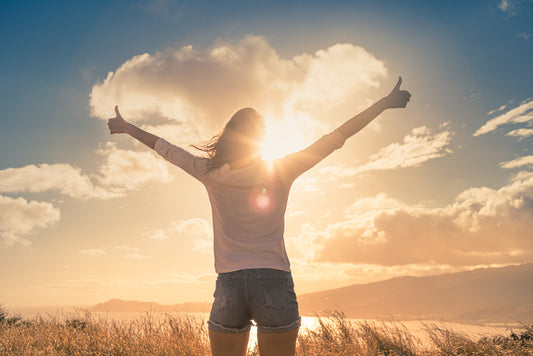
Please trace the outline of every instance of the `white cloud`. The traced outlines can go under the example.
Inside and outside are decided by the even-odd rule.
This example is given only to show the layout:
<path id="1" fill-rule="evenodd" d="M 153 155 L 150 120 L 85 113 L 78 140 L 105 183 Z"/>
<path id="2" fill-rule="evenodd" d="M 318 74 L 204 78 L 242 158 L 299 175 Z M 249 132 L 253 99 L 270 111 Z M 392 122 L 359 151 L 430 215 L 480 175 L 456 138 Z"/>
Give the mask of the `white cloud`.
<path id="1" fill-rule="evenodd" d="M 406 135 L 401 143 L 393 143 L 379 150 L 377 153 L 370 156 L 370 160 L 365 164 L 357 166 L 352 164 L 340 163 L 323 167 L 297 180 L 295 184 L 295 187 L 304 191 L 319 191 L 318 184 L 348 177 L 352 177 L 360 173 L 375 170 L 392 170 L 402 168 L 417 167 L 430 160 L 442 157 L 452 153 L 449 147 L 451 139 L 454 134 L 448 127 L 448 123 L 441 125 L 441 131 L 435 133 L 430 129 L 424 126 L 413 129 L 410 134 Z"/>
<path id="2" fill-rule="evenodd" d="M 411 206 L 395 200 L 383 194 L 358 201 L 344 214 L 344 218 L 336 223 L 323 227 L 308 226 L 306 238 L 314 242 L 313 250 L 317 260 L 322 262 L 365 263 L 369 264 L 394 265 L 435 263 L 456 266 L 529 262 L 533 257 L 533 241 L 531 237 L 531 222 L 533 218 L 533 172 L 522 171 L 513 177 L 508 184 L 496 190 L 485 187 L 468 189 L 457 196 L 454 203 L 442 208 L 429 208 L 422 205 Z"/>
<path id="3" fill-rule="evenodd" d="M 528 155 L 530 156 L 523 156 L 507 162 L 501 162 L 500 165 L 503 168 L 511 169 L 526 166 L 533 166 L 533 155 Z"/>
<path id="4" fill-rule="evenodd" d="M 169 166 L 164 160 L 148 150 L 140 152 L 128 150 L 118 149 L 114 143 L 108 142 L 103 149 L 96 150 L 98 154 L 104 156 L 105 160 L 99 168 L 99 174 L 97 178 L 103 185 L 121 189 L 136 189 L 149 182 L 168 182 L 172 180 L 172 176 L 169 171 Z"/>
<path id="5" fill-rule="evenodd" d="M 521 14 L 523 9 L 533 3 L 533 0 L 500 0 L 498 7 L 501 10 L 506 14 L 510 16 L 515 16 Z"/>
<path id="6" fill-rule="evenodd" d="M 474 136 L 479 136 L 491 132 L 495 130 L 500 126 L 508 124 L 517 123 L 524 123 L 533 120 L 533 99 L 527 99 L 518 106 L 489 120 L 480 128 L 474 133 Z"/>
<path id="7" fill-rule="evenodd" d="M 0 242 L 5 245 L 10 246 L 18 242 L 26 244 L 31 244 L 23 237 L 32 233 L 38 228 L 44 228 L 54 224 L 60 219 L 60 211 L 51 204 L 43 202 L 29 201 L 29 202 L 22 198 L 12 198 L 0 195 Z"/>
<path id="8" fill-rule="evenodd" d="M 350 44 L 337 44 L 325 50 L 319 50 L 314 55 L 304 54 L 293 58 L 297 66 L 305 70 L 304 82 L 297 87 L 290 100 L 292 107 L 297 110 L 312 113 L 318 111 L 327 111 L 348 101 L 353 101 L 357 95 L 363 93 L 370 87 L 379 87 L 378 80 L 386 75 L 387 71 L 383 62 L 378 60 L 371 54 L 361 47 Z"/>
<path id="9" fill-rule="evenodd" d="M 144 184 L 151 182 L 168 182 L 173 178 L 169 171 L 169 165 L 162 159 L 149 151 L 141 152 L 118 149 L 115 144 L 108 142 L 105 147 L 95 152 L 104 157 L 104 161 L 98 168 L 99 172 L 91 177 L 81 173 L 81 169 L 65 163 L 30 165 L 18 168 L 9 168 L 0 170 L 0 192 L 22 193 L 29 192 L 33 193 L 54 190 L 73 198 L 86 199 L 92 198 L 101 199 L 107 199 L 122 196 L 126 190 L 137 189 Z M 90 178 L 101 183 L 96 185 Z"/>
<path id="10" fill-rule="evenodd" d="M 0 192 L 41 192 L 49 190 L 55 190 L 72 197 L 85 199 L 90 198 L 99 198 L 104 199 L 117 196 L 117 194 L 104 188 L 96 186 L 92 183 L 88 176 L 82 174 L 80 169 L 64 163 L 59 164 L 51 164 L 29 165 L 18 168 L 8 168 L 0 171 Z"/>
<path id="11" fill-rule="evenodd" d="M 501 0 L 500 4 L 498 6 L 503 12 L 504 10 L 504 12 L 508 10 L 510 5 L 510 0 Z"/>
<path id="12" fill-rule="evenodd" d="M 518 129 L 511 131 L 505 135 L 508 135 L 506 136 L 518 137 L 519 139 L 520 140 L 524 138 L 533 136 L 533 129 L 530 129 L 524 128 L 522 129 Z"/>
<path id="13" fill-rule="evenodd" d="M 501 105 L 499 108 L 495 109 L 492 110 L 487 113 L 487 115 L 491 115 L 498 112 L 502 111 L 508 106 L 504 105 Z"/>
<path id="14" fill-rule="evenodd" d="M 22 193 L 27 192 L 35 193 L 47 191 L 57 191 L 62 194 L 79 199 L 106 199 L 123 196 L 127 190 L 137 189 L 144 184 L 151 182 L 169 182 L 172 178 L 169 169 L 169 164 L 151 152 L 140 152 L 118 149 L 113 143 L 107 143 L 104 148 L 97 150 L 97 154 L 105 156 L 104 161 L 99 167 L 99 173 L 89 176 L 81 173 L 80 169 L 65 163 L 30 165 L 18 168 L 9 168 L 0 170 L 0 192 Z M 39 202 L 28 202 L 22 198 L 14 199 L 1 196 L 2 204 L 11 206 L 0 213 L 0 236 L 4 244 L 10 245 L 18 241 L 29 243 L 21 237 L 30 233 L 34 227 L 45 227 L 59 220 L 59 209 L 54 208 L 52 204 Z M 140 258 L 140 255 L 131 255 L 130 258 Z"/>
<path id="15" fill-rule="evenodd" d="M 450 143 L 453 132 L 447 129 L 434 134 L 429 128 L 423 126 L 413 129 L 409 135 L 405 136 L 402 143 L 394 143 L 383 148 L 377 153 L 371 156 L 369 162 L 362 166 L 357 168 L 358 172 L 377 170 L 393 169 L 409 167 L 417 167 L 426 161 L 444 156 L 453 152 L 448 147 Z"/>
<path id="16" fill-rule="evenodd" d="M 328 111 L 349 101 L 353 111 L 353 101 L 363 102 L 367 91 L 378 86 L 378 80 L 386 76 L 385 64 L 361 47 L 350 44 L 337 44 L 312 54 L 303 53 L 292 58 L 282 58 L 263 37 L 247 36 L 236 44 L 220 41 L 208 50 L 198 50 L 189 45 L 178 49 L 170 48 L 152 55 L 147 53 L 130 58 L 114 72 L 109 73 L 106 79 L 94 85 L 91 94 L 91 115 L 105 119 L 113 115 L 112 111 L 115 104 L 120 105 L 124 116 L 134 121 L 148 123 L 156 115 L 181 124 L 185 133 L 198 130 L 219 128 L 237 108 L 248 106 L 255 107 L 266 116 L 282 117 L 295 111 L 305 111 L 316 120 L 318 111 Z"/>

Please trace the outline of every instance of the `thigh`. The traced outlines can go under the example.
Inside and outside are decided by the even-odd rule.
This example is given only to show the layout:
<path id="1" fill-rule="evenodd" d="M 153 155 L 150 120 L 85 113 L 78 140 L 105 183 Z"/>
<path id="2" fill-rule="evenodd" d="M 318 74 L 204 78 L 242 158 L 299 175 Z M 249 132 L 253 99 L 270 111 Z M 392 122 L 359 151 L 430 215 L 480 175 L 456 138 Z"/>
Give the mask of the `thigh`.
<path id="1" fill-rule="evenodd" d="M 258 345 L 261 356 L 294 356 L 295 354 L 296 343 L 298 332 L 298 328 L 287 331 L 278 333 L 272 333 L 258 332 Z"/>
<path id="2" fill-rule="evenodd" d="M 209 336 L 211 348 L 212 356 L 242 356 L 246 355 L 249 337 L 249 332 L 233 333 L 220 332 L 212 330 L 209 330 Z"/>

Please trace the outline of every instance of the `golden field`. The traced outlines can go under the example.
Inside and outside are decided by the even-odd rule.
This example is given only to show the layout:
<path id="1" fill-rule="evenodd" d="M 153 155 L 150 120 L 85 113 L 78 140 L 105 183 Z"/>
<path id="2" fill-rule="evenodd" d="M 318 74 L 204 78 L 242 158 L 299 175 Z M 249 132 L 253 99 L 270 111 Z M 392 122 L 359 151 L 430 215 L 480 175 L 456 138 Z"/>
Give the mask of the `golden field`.
<path id="1" fill-rule="evenodd" d="M 176 315 L 166 314 L 159 316 L 148 313 L 130 320 L 115 320 L 104 318 L 98 318 L 88 312 L 79 312 L 75 317 L 63 318 L 50 316 L 46 317 L 35 317 L 29 320 L 23 320 L 0 309 L 0 355 L 176 355 L 209 355 L 209 343 L 204 319 L 190 315 Z M 378 325 L 367 322 L 351 322 L 338 313 L 334 313 L 331 317 L 318 319 L 318 326 L 300 333 L 297 344 L 297 355 L 460 355 L 533 355 L 533 327 L 526 327 L 517 332 L 510 332 L 505 335 L 477 338 L 432 324 L 425 324 L 425 342 L 411 333 L 400 323 Z M 253 343 L 249 350 L 249 355 L 258 355 L 257 349 Z"/>

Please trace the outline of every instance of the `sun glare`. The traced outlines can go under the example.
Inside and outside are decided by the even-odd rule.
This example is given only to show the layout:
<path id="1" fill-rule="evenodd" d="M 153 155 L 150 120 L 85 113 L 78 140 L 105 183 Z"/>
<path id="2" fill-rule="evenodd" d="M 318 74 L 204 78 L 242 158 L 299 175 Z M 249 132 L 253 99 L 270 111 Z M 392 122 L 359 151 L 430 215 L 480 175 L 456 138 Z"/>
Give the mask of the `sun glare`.
<path id="1" fill-rule="evenodd" d="M 296 151 L 303 149 L 305 145 L 304 135 L 302 131 L 298 126 L 297 122 L 293 120 L 284 120 L 282 121 L 268 121 L 265 123 L 267 136 L 262 146 L 262 158 L 265 160 L 273 160 L 279 158 Z"/>

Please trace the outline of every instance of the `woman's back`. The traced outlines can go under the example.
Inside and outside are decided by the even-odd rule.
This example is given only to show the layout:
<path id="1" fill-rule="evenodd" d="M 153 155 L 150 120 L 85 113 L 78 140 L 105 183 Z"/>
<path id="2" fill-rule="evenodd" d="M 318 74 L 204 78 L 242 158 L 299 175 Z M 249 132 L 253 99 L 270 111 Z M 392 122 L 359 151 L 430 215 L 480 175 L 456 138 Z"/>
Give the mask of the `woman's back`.
<path id="1" fill-rule="evenodd" d="M 215 168 L 209 167 L 210 159 L 194 156 L 180 148 L 169 143 L 163 139 L 158 139 L 154 149 L 164 158 L 183 169 L 203 183 L 207 190 L 211 204 L 214 233 L 215 268 L 217 273 L 224 273 L 242 269 L 259 268 L 269 268 L 290 271 L 290 265 L 284 243 L 284 219 L 290 187 L 295 179 L 344 143 L 344 138 L 338 131 L 333 131 L 303 150 L 271 162 L 257 160 L 243 168 L 231 170 L 228 163 Z"/>

